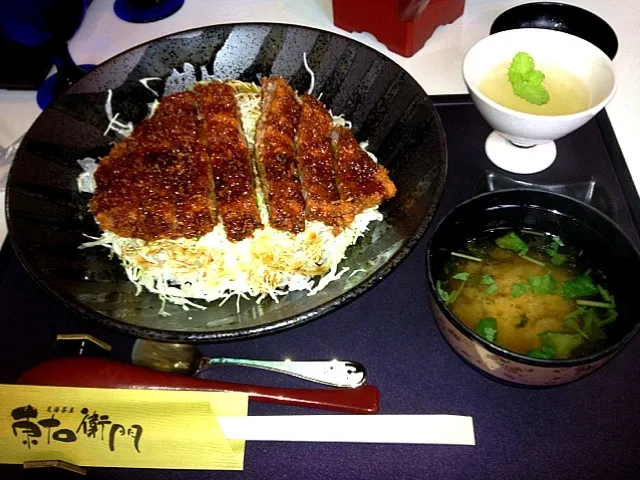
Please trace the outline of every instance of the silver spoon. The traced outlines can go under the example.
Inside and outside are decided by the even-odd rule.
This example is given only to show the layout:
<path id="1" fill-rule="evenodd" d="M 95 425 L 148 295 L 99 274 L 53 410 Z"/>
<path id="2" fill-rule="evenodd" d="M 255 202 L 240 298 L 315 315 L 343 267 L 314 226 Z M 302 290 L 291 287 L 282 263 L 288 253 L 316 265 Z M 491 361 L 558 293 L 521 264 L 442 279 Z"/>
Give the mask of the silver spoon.
<path id="1" fill-rule="evenodd" d="M 365 369 L 359 362 L 332 360 L 326 361 L 268 361 L 232 358 L 214 358 L 204 357 L 194 345 L 188 344 L 155 342 L 149 340 L 139 339 L 135 342 L 132 352 L 132 363 L 157 370 L 185 375 L 194 375 L 214 365 L 231 365 L 251 367 L 282 373 L 310 381 L 335 387 L 354 388 L 364 384 L 366 377 Z"/>

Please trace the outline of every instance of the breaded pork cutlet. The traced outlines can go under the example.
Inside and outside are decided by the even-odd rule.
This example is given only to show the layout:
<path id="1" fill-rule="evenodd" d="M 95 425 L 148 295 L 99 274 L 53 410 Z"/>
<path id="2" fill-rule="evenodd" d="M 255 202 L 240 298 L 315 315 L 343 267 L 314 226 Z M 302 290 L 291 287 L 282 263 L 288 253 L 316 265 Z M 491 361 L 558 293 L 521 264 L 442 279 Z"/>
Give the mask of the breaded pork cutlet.
<path id="1" fill-rule="evenodd" d="M 269 214 L 269 223 L 273 228 L 294 233 L 299 233 L 305 230 L 305 204 L 297 169 L 295 150 L 295 136 L 301 109 L 294 92 L 284 79 L 279 78 L 263 78 L 262 85 L 261 116 L 256 127 L 255 147 L 257 167 Z"/>
<path id="2" fill-rule="evenodd" d="M 132 136 L 113 147 L 112 152 L 101 160 L 95 175 L 96 189 L 90 204 L 90 208 L 102 229 L 114 232 L 119 236 L 153 240 L 164 238 L 195 237 L 210 232 L 216 224 L 216 218 L 212 196 L 210 170 L 202 149 L 197 141 L 196 135 L 198 122 L 194 95 L 188 91 L 164 98 L 154 116 L 137 126 Z"/>
<path id="3" fill-rule="evenodd" d="M 162 151 L 171 149 L 197 140 L 199 131 L 201 127 L 196 105 L 196 99 L 194 93 L 189 91 L 170 94 L 160 102 L 151 117 L 136 125 L 131 136 L 124 140 L 132 149 L 137 142 L 143 143 L 146 151 Z"/>
<path id="4" fill-rule="evenodd" d="M 250 154 L 241 126 L 240 115 L 233 88 L 225 83 L 212 82 L 207 84 L 198 84 L 195 88 L 199 113 L 202 120 L 202 128 L 200 138 L 205 147 L 211 167 L 215 193 L 217 211 L 220 215 L 228 238 L 233 241 L 239 241 L 251 236 L 255 230 L 262 227 L 256 199 L 255 184 Z"/>
<path id="5" fill-rule="evenodd" d="M 386 169 L 372 160 L 366 152 L 362 149 L 350 130 L 341 126 L 334 128 L 333 136 L 334 160 L 338 189 L 342 200 L 353 203 L 357 209 L 357 213 L 380 204 L 396 194 L 396 187 L 389 178 Z"/>
<path id="6" fill-rule="evenodd" d="M 341 201 L 337 185 L 333 161 L 332 142 L 332 119 L 331 115 L 325 106 L 311 95 L 306 94 L 302 95 L 302 107 L 297 131 L 296 158 L 306 204 L 306 216 L 308 220 L 316 220 L 335 227 L 344 228 L 351 224 L 355 215 L 355 209 L 351 203 Z"/>
<path id="7" fill-rule="evenodd" d="M 321 102 L 308 94 L 299 98 L 283 78 L 266 78 L 262 80 L 261 113 L 256 126 L 255 141 L 255 165 L 259 176 L 255 178 L 251 155 L 243 129 L 234 88 L 226 83 L 214 82 L 196 85 L 194 90 L 174 94 L 163 98 L 153 116 L 136 126 L 131 136 L 113 147 L 110 153 L 101 160 L 94 177 L 97 186 L 89 206 L 101 228 L 121 236 L 146 240 L 198 237 L 212 231 L 220 216 L 229 241 L 239 241 L 251 237 L 255 230 L 262 227 L 256 196 L 256 183 L 260 184 L 266 202 L 270 227 L 296 234 L 304 231 L 306 218 L 334 227 L 334 233 L 349 226 L 357 214 L 394 196 L 397 191 L 384 168 L 373 161 L 359 145 L 349 129 L 334 126 L 331 115 Z"/>

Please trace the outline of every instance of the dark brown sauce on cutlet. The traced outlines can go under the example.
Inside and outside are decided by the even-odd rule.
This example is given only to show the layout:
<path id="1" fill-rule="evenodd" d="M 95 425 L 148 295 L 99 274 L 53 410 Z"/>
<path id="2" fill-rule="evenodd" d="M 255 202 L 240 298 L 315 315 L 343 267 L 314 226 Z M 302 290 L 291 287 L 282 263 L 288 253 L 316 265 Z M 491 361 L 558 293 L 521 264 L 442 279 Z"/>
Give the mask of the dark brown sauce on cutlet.
<path id="1" fill-rule="evenodd" d="M 339 196 L 333 164 L 331 139 L 332 127 L 332 119 L 327 109 L 317 100 L 309 95 L 304 95 L 302 101 L 302 109 L 298 125 L 297 140 L 297 159 L 303 184 L 306 194 L 307 202 L 316 200 L 331 201 L 339 200 Z"/>
<path id="2" fill-rule="evenodd" d="M 249 149 L 243 135 L 233 88 L 225 83 L 213 83 L 197 85 L 195 89 L 197 95 L 198 107 L 203 123 L 200 137 L 205 146 L 211 167 L 216 199 L 217 210 L 221 216 L 228 238 L 234 241 L 239 241 L 251 236 L 256 229 L 262 227 L 256 199 L 254 178 Z"/>
<path id="3" fill-rule="evenodd" d="M 249 237 L 262 226 L 256 200 L 256 187 L 250 151 L 245 138 L 233 87 L 223 83 L 197 84 L 194 90 L 170 95 L 163 99 L 152 117 L 136 126 L 132 135 L 112 148 L 111 152 L 101 160 L 95 175 L 97 187 L 89 206 L 102 229 L 112 231 L 120 236 L 152 240 L 164 238 L 192 238 L 212 232 L 220 215 L 229 240 L 238 241 Z M 333 128 L 331 115 L 323 104 L 310 95 L 302 95 L 302 107 L 293 90 L 282 78 L 263 79 L 262 114 L 256 128 L 256 164 L 269 212 L 270 226 L 293 233 L 304 232 L 306 218 L 333 226 L 335 233 L 350 224 L 356 214 L 395 195 L 396 190 L 385 169 L 370 159 L 347 128 Z"/>
<path id="4" fill-rule="evenodd" d="M 305 230 L 305 204 L 297 169 L 294 140 L 301 109 L 293 90 L 282 78 L 262 79 L 262 114 L 256 128 L 256 160 L 269 212 L 269 223 L 274 228 L 295 233 L 299 233 Z"/>
<path id="5" fill-rule="evenodd" d="M 389 178 L 385 168 L 373 161 L 361 147 L 349 129 L 340 126 L 335 129 L 334 144 L 334 158 L 338 187 L 341 199 L 352 202 L 358 206 L 359 211 L 379 205 L 383 201 L 394 196 L 396 192 L 395 187 Z"/>
<path id="6" fill-rule="evenodd" d="M 138 125 L 133 135 L 114 147 L 108 156 L 102 159 L 95 175 L 97 188 L 90 204 L 91 209 L 103 229 L 112 231 L 120 236 L 152 240 L 163 238 L 195 237 L 210 232 L 215 225 L 215 214 L 211 194 L 211 180 L 208 166 L 196 136 L 198 122 L 195 104 L 195 97 L 190 91 L 169 96 L 162 101 L 154 116 Z"/>
<path id="7" fill-rule="evenodd" d="M 308 220 L 319 221 L 334 227 L 346 227 L 354 220 L 354 209 L 352 205 L 341 201 L 336 182 L 336 174 L 334 169 L 332 145 L 332 125 L 333 121 L 330 113 L 322 103 L 309 94 L 303 94 L 302 99 L 302 108 L 297 132 L 296 157 L 306 204 L 306 215 Z"/>
<path id="8" fill-rule="evenodd" d="M 127 138 L 124 142 L 135 143 L 141 143 L 146 151 L 159 151 L 168 150 L 189 143 L 193 143 L 197 138 L 197 134 L 200 128 L 200 121 L 198 117 L 195 94 L 191 90 L 170 95 L 162 99 L 152 116 L 136 126 L 131 136 Z"/>

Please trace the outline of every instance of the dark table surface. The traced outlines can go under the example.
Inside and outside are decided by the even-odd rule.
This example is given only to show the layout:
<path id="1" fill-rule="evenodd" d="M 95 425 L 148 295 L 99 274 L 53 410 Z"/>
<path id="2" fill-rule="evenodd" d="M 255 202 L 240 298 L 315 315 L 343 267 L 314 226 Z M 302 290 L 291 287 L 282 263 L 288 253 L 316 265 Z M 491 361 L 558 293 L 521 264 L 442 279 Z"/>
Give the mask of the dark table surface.
<path id="1" fill-rule="evenodd" d="M 244 472 L 172 471 L 89 468 L 88 478 L 184 479 L 225 478 L 292 478 L 315 479 L 344 478 L 498 478 L 505 479 L 554 478 L 569 479 L 640 478 L 640 338 L 635 338 L 615 359 L 588 377 L 569 385 L 548 389 L 525 389 L 498 384 L 472 369 L 456 356 L 439 333 L 428 308 L 425 269 L 425 245 L 429 232 L 403 264 L 380 284 L 341 310 L 311 323 L 275 335 L 238 342 L 200 346 L 206 355 L 272 359 L 352 359 L 363 363 L 367 368 L 369 383 L 381 389 L 381 414 L 456 414 L 473 416 L 477 445 L 471 446 L 247 442 Z M 49 358 L 56 333 L 89 332 L 114 345 L 113 357 L 127 361 L 134 339 L 99 329 L 65 310 L 40 290 L 24 270 L 6 244 L 0 259 L 0 316 L 4 326 L 0 344 L 0 383 L 13 383 L 27 368 Z M 515 179 L 546 185 L 579 182 L 596 186 L 615 220 L 638 243 L 637 225 L 640 203 L 605 113 L 579 130 L 558 142 L 558 160 L 545 172 Z M 447 136 L 449 155 L 448 183 L 435 220 L 486 183 L 487 170 L 496 172 L 484 154 L 483 145 L 489 130 L 466 96 L 435 97 Z M 211 378 L 285 386 L 309 386 L 302 381 L 257 370 L 222 367 L 208 373 Z M 61 471 L 24 470 L 19 465 L 0 466 L 0 478 L 73 478 L 74 474 Z M 250 403 L 250 415 L 323 414 L 316 410 Z"/>

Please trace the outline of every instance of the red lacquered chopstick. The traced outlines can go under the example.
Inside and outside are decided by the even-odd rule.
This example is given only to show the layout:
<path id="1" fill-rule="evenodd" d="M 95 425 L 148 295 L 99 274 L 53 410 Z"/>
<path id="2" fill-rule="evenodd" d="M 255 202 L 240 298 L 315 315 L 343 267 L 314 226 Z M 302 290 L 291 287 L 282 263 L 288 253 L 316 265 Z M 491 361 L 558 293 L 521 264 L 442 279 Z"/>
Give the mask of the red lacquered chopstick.
<path id="1" fill-rule="evenodd" d="M 363 414 L 377 413 L 379 409 L 379 392 L 375 386 L 363 386 L 351 389 L 302 389 L 259 386 L 209 380 L 161 372 L 100 357 L 67 357 L 54 359 L 40 364 L 30 369 L 18 380 L 19 384 L 32 385 L 101 388 L 138 388 L 172 390 L 227 391 L 249 393 L 250 400 L 262 402 L 322 409 L 346 413 Z"/>

